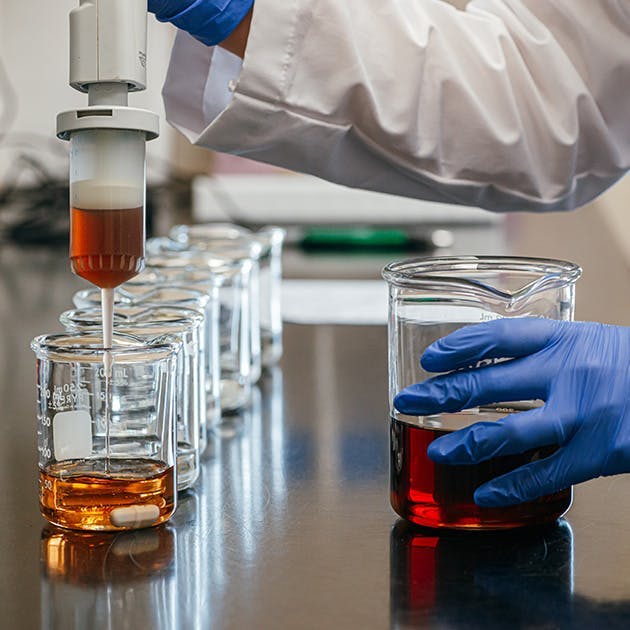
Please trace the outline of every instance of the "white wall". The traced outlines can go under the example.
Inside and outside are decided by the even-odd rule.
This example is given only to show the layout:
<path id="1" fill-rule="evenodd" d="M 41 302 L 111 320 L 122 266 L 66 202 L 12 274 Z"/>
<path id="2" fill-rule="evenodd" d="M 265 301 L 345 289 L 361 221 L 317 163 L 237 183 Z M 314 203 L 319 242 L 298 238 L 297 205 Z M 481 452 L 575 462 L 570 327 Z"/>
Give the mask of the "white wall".
<path id="1" fill-rule="evenodd" d="M 12 137 L 0 145 L 0 183 L 16 155 L 16 149 L 6 148 L 17 135 L 26 132 L 41 135 L 35 154 L 62 173 L 66 168 L 62 150 L 56 154 L 46 149 L 47 140 L 55 137 L 55 116 L 59 111 L 87 105 L 87 96 L 79 93 L 68 86 L 68 14 L 73 7 L 78 5 L 78 0 L 0 0 L 0 55 L 19 99 L 18 115 L 11 128 Z M 156 162 L 168 159 L 174 133 L 166 124 L 160 93 L 170 54 L 172 27 L 157 23 L 151 15 L 149 21 L 148 68 L 148 91 L 130 96 L 130 105 L 148 108 L 160 114 L 162 121 L 162 134 L 159 139 L 151 142 L 148 149 L 150 174 L 157 172 Z M 7 94 L 0 84 L 0 109 Z"/>

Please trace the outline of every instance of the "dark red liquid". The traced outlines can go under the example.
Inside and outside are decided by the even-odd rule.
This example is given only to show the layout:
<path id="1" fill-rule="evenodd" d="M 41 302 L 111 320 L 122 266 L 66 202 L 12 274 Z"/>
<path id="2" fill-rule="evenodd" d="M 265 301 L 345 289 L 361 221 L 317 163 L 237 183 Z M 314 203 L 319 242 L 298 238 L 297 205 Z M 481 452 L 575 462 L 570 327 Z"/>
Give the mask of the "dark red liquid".
<path id="1" fill-rule="evenodd" d="M 555 451 L 555 446 L 529 451 L 523 454 L 496 458 L 477 465 L 451 466 L 434 464 L 427 456 L 427 449 L 430 443 L 449 432 L 427 429 L 391 418 L 390 447 L 391 503 L 394 510 L 402 517 L 416 524 L 433 528 L 474 529 L 505 529 L 551 522 L 557 519 L 570 508 L 573 492 L 569 489 L 524 504 L 503 508 L 481 508 L 474 503 L 473 496 L 475 490 L 483 483 L 533 461 L 546 457 Z"/>
<path id="2" fill-rule="evenodd" d="M 87 210 L 76 208 L 71 208 L 70 251 L 71 266 L 74 273 L 101 288 L 114 288 L 138 274 L 144 266 L 144 248 L 145 236 L 143 207 L 127 209 L 105 210 Z"/>

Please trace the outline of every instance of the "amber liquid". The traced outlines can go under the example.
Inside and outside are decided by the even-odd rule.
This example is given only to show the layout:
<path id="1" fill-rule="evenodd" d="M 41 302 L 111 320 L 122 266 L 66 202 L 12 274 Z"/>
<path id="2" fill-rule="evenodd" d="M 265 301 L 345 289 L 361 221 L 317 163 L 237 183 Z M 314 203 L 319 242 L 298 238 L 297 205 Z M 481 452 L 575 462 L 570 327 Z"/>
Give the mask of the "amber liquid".
<path id="1" fill-rule="evenodd" d="M 45 471 L 40 469 L 39 479 L 41 512 L 48 521 L 61 527 L 85 530 L 122 530 L 110 523 L 110 514 L 113 509 L 124 506 L 153 504 L 159 507 L 159 517 L 152 525 L 157 525 L 166 521 L 174 512 L 176 503 L 175 468 L 155 461 L 133 459 L 125 460 L 111 458 L 106 460 L 73 460 L 53 465 Z"/>
<path id="2" fill-rule="evenodd" d="M 432 441 L 448 433 L 443 430 L 435 430 L 413 425 L 391 418 L 390 435 L 390 463 L 391 503 L 394 510 L 402 517 L 416 524 L 433 528 L 472 529 L 507 529 L 553 522 L 570 508 L 573 492 L 569 489 L 524 504 L 502 508 L 483 508 L 476 505 L 473 498 L 474 491 L 484 483 L 528 463 L 548 456 L 555 451 L 555 447 L 537 449 L 518 455 L 495 458 L 477 465 L 451 466 L 434 464 L 427 456 L 427 448 Z"/>
<path id="3" fill-rule="evenodd" d="M 145 235 L 143 207 L 109 210 L 87 210 L 72 207 L 71 212 L 70 249 L 71 266 L 74 273 L 101 288 L 114 288 L 138 274 L 144 266 L 144 247 Z"/>

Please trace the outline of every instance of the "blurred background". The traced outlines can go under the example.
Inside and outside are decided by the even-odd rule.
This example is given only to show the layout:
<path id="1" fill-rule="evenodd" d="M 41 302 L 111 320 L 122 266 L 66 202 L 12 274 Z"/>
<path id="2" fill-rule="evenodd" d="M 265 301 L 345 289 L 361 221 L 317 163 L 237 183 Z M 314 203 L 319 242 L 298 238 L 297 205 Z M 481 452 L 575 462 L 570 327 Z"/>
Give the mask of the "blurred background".
<path id="1" fill-rule="evenodd" d="M 289 228 L 289 243 L 304 244 L 311 249 L 337 252 L 347 246 L 352 256 L 342 256 L 348 277 L 376 278 L 386 262 L 397 249 L 425 252 L 436 243 L 442 247 L 451 246 L 454 237 L 440 228 L 460 225 L 466 228 L 498 225 L 500 218 L 481 211 L 354 191 L 307 177 L 291 176 L 285 171 L 232 156 L 216 154 L 193 146 L 166 123 L 161 93 L 176 29 L 149 17 L 147 90 L 131 95 L 129 105 L 156 111 L 161 117 L 161 137 L 147 144 L 147 235 L 164 235 L 174 223 L 220 220 L 254 226 L 275 223 Z M 18 245 L 67 245 L 69 225 L 67 198 L 68 145 L 55 137 L 56 113 L 85 105 L 86 97 L 68 86 L 69 13 L 78 0 L 60 0 L 53 3 L 34 0 L 0 0 L 0 242 Z M 339 257 L 307 257 L 299 246 L 289 257 L 295 263 L 287 267 L 289 274 L 321 277 L 339 274 Z M 322 225 L 334 230 L 333 234 L 312 231 Z M 378 232 L 379 227 L 395 228 L 394 234 Z M 368 263 L 356 254 L 370 254 Z"/>
<path id="2" fill-rule="evenodd" d="M 403 251 L 454 253 L 507 253 L 562 257 L 573 254 L 578 243 L 585 259 L 576 261 L 587 267 L 584 283 L 591 281 L 611 307 L 603 314 L 591 305 L 578 305 L 578 315 L 586 319 L 600 318 L 623 324 L 626 313 L 616 313 L 614 292 L 607 289 L 613 279 L 616 292 L 624 290 L 630 258 L 630 215 L 627 211 L 630 183 L 627 178 L 590 206 L 570 215 L 531 216 L 523 214 L 501 217 L 480 211 L 352 191 L 308 178 L 286 177 L 284 172 L 231 156 L 219 155 L 193 147 L 165 122 L 161 92 L 175 29 L 149 18 L 148 90 L 131 96 L 130 105 L 149 108 L 161 115 L 161 137 L 148 144 L 148 233 L 165 234 L 173 223 L 225 219 L 246 224 L 282 223 L 285 227 L 302 226 L 290 234 L 290 241 L 310 243 L 308 229 L 320 225 L 373 227 L 384 221 L 408 235 Z M 67 194 L 67 144 L 55 138 L 55 116 L 60 111 L 85 105 L 85 96 L 68 87 L 68 14 L 78 0 L 0 0 L 0 242 L 27 244 L 58 244 L 65 247 L 68 229 Z M 344 257 L 344 274 L 348 277 L 377 278 L 382 262 L 401 256 L 390 252 L 375 256 L 374 241 L 364 244 L 359 238 L 353 245 L 353 257 Z M 289 249 L 288 275 L 338 276 L 338 257 L 306 257 Z M 624 258 L 588 260 L 596 239 L 611 240 Z M 371 253 L 370 261 L 356 259 L 357 250 Z M 466 0 L 451 0 L 452 4 L 462 9 Z"/>

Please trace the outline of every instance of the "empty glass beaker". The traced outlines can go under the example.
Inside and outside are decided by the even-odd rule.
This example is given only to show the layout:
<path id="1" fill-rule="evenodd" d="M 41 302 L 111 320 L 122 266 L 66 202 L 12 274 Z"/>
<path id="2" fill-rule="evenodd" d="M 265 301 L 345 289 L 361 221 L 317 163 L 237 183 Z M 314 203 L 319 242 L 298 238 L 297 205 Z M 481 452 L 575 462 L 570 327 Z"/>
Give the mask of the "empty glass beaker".
<path id="1" fill-rule="evenodd" d="M 113 530 L 134 529 L 156 525 L 169 519 L 176 508 L 174 382 L 178 344 L 159 340 L 146 341 L 123 335 L 115 335 L 113 348 L 105 350 L 101 333 L 86 333 L 41 335 L 32 341 L 31 346 L 37 357 L 38 428 L 40 510 L 47 520 L 62 527 L 87 530 Z"/>
<path id="2" fill-rule="evenodd" d="M 179 282 L 189 278 L 191 282 L 208 275 L 220 279 L 219 289 L 220 383 L 220 404 L 223 413 L 232 413 L 247 405 L 251 397 L 251 388 L 256 372 L 260 373 L 260 353 L 257 359 L 252 358 L 252 339 L 250 317 L 250 283 L 253 264 L 249 258 L 234 258 L 220 257 L 208 252 L 186 250 L 171 239 L 151 239 L 147 244 L 149 270 L 154 270 L 169 277 L 172 281 Z"/>
<path id="3" fill-rule="evenodd" d="M 169 284 L 162 274 L 145 270 L 131 282 L 122 285 L 114 290 L 115 308 L 121 307 L 150 308 L 156 306 L 172 306 L 193 309 L 202 314 L 204 318 L 200 359 L 205 373 L 206 410 L 201 416 L 199 447 L 200 452 L 204 453 L 207 443 L 207 434 L 208 426 L 218 424 L 220 417 L 220 400 L 219 346 L 218 317 L 219 309 L 218 288 L 212 280 L 202 290 L 180 285 Z M 78 291 L 73 297 L 74 305 L 79 308 L 101 307 L 101 291 L 94 288 Z"/>
<path id="4" fill-rule="evenodd" d="M 160 285 L 169 286 L 175 285 L 179 287 L 201 291 L 205 293 L 209 298 L 208 308 L 209 312 L 206 318 L 206 362 L 205 366 L 206 382 L 207 411 L 206 416 L 208 428 L 218 423 L 221 416 L 220 394 L 221 388 L 220 357 L 221 350 L 220 345 L 219 320 L 220 310 L 219 288 L 230 279 L 221 274 L 222 268 L 210 269 L 196 269 L 179 261 L 166 258 L 154 258 L 154 266 L 148 267 L 140 274 L 128 282 L 124 284 L 124 288 L 131 292 L 141 291 L 148 285 L 156 286 Z"/>
<path id="5" fill-rule="evenodd" d="M 574 595 L 574 555 L 573 534 L 568 523 L 562 520 L 554 525 L 517 531 L 479 532 L 472 542 L 469 536 L 422 529 L 399 519 L 390 534 L 390 595 L 391 617 L 390 630 L 409 630 L 413 628 L 440 628 L 452 630 L 491 628 L 496 625 L 520 628 L 569 628 L 581 625 L 573 621 L 580 618 Z M 491 600 L 489 617 L 479 611 Z M 509 609 L 509 625 L 504 615 Z"/>
<path id="6" fill-rule="evenodd" d="M 542 259 L 498 257 L 452 257 L 419 259 L 390 264 L 382 273 L 389 284 L 389 391 L 391 454 L 391 500 L 394 510 L 403 517 L 418 524 L 432 527 L 501 529 L 554 520 L 569 509 L 572 495 L 569 489 L 526 504 L 505 508 L 479 508 L 473 501 L 474 490 L 486 481 L 553 452 L 555 447 L 540 449 L 514 456 L 496 458 L 474 466 L 447 466 L 434 464 L 427 456 L 427 448 L 434 439 L 479 421 L 495 421 L 514 411 L 530 408 L 538 403 L 534 401 L 507 402 L 459 412 L 417 417 L 401 414 L 393 406 L 394 396 L 404 388 L 433 376 L 422 369 L 420 359 L 425 349 L 434 341 L 465 325 L 506 317 L 543 317 L 571 321 L 574 311 L 574 286 L 582 270 L 572 263 Z"/>
<path id="7" fill-rule="evenodd" d="M 201 333 L 204 316 L 193 310 L 167 306 L 139 307 L 118 307 L 114 311 L 114 331 L 135 336 L 141 339 L 152 339 L 159 335 L 168 335 L 179 343 L 176 366 L 175 397 L 177 436 L 177 489 L 182 490 L 192 486 L 199 474 L 200 435 L 205 424 L 204 365 L 203 337 Z M 98 308 L 68 310 L 60 315 L 61 324 L 69 331 L 93 331 L 102 329 L 102 312 Z"/>
<path id="8" fill-rule="evenodd" d="M 238 225 L 222 223 L 211 223 L 195 225 L 178 225 L 170 231 L 171 238 L 185 246 L 217 251 L 230 247 L 230 243 L 245 238 L 253 239 L 261 246 L 259 261 L 259 308 L 261 351 L 261 359 L 263 367 L 269 367 L 278 362 L 282 355 L 282 323 L 281 300 L 282 264 L 282 248 L 286 233 L 284 229 L 273 226 L 267 226 L 256 232 Z"/>

